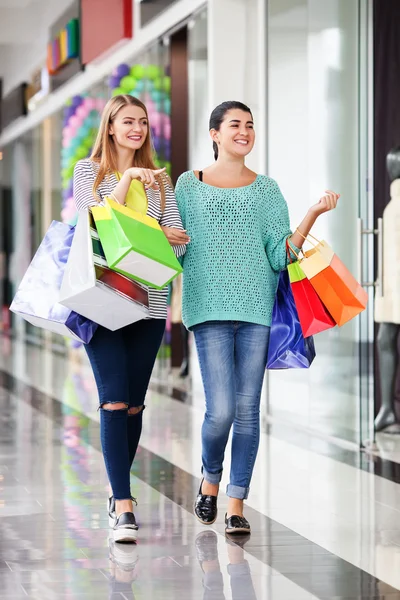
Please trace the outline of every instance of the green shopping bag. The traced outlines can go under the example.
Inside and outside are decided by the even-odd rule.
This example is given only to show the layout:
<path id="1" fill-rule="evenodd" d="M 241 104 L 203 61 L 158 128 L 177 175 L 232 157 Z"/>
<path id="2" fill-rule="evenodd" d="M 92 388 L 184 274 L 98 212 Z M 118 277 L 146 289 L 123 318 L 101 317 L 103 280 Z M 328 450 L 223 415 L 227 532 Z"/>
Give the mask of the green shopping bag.
<path id="1" fill-rule="evenodd" d="M 183 271 L 172 248 L 156 220 L 106 198 L 104 206 L 92 207 L 92 212 L 98 233 L 109 268 L 156 289 L 162 289 Z"/>

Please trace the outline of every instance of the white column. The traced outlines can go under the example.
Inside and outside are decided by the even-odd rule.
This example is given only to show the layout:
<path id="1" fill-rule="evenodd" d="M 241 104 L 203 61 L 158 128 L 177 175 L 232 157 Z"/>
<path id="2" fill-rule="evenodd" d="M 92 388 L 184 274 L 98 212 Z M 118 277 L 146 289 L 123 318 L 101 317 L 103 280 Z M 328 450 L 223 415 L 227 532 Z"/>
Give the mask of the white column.
<path id="1" fill-rule="evenodd" d="M 227 100 L 237 100 L 245 103 L 251 108 L 255 122 L 257 137 L 256 145 L 247 162 L 248 166 L 258 172 L 265 173 L 266 163 L 266 116 L 267 112 L 266 95 L 267 68 L 266 63 L 266 0 L 209 0 L 208 9 L 208 44 L 209 102 L 211 110 L 220 103 Z"/>

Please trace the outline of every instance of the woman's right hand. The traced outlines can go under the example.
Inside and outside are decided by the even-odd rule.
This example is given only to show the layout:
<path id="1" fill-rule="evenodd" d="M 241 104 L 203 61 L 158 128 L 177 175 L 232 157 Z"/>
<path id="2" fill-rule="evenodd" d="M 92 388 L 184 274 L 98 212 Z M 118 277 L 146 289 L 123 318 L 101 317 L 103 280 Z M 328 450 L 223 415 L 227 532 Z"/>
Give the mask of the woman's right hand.
<path id="1" fill-rule="evenodd" d="M 155 170 L 143 168 L 131 167 L 125 171 L 124 176 L 130 177 L 131 180 L 136 179 L 140 180 L 146 187 L 150 187 L 154 189 L 158 189 L 158 184 L 156 180 L 156 176 L 161 174 L 165 172 L 166 168 L 159 169 Z"/>

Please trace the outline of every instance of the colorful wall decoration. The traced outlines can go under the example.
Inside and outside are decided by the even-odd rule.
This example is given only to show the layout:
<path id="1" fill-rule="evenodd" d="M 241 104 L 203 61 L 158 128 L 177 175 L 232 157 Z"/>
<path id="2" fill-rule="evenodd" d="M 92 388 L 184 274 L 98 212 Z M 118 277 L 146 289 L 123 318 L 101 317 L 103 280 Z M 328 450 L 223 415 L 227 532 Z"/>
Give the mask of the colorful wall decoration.
<path id="1" fill-rule="evenodd" d="M 62 186 L 62 208 L 61 215 L 63 222 L 67 222 L 73 225 L 76 215 L 76 210 L 73 195 L 73 173 L 76 162 L 89 156 L 91 152 L 97 133 L 100 122 L 100 116 L 106 103 L 106 98 L 94 98 L 87 95 L 80 95 L 72 98 L 67 104 L 64 109 L 62 139 L 61 164 Z"/>
<path id="2" fill-rule="evenodd" d="M 170 96 L 171 86 L 171 81 L 168 70 L 154 64 L 146 65 L 136 64 L 132 66 L 125 64 L 120 64 L 113 72 L 109 80 L 109 85 L 112 95 L 127 94 L 138 97 L 147 106 L 156 156 L 156 162 L 158 166 L 167 168 L 168 173 L 171 174 L 171 100 Z"/>
<path id="3" fill-rule="evenodd" d="M 108 82 L 109 88 L 109 95 L 129 94 L 139 98 L 147 105 L 155 152 L 155 162 L 160 167 L 165 167 L 171 175 L 171 101 L 170 96 L 171 82 L 168 70 L 154 64 L 146 66 L 136 64 L 132 66 L 121 64 L 113 72 Z M 64 108 L 62 138 L 61 166 L 62 180 L 62 207 L 61 216 L 63 221 L 74 225 L 76 217 L 76 211 L 73 196 L 73 173 L 76 162 L 90 155 L 100 123 L 100 117 L 108 98 L 104 97 L 94 97 L 87 94 L 83 94 L 73 97 Z"/>

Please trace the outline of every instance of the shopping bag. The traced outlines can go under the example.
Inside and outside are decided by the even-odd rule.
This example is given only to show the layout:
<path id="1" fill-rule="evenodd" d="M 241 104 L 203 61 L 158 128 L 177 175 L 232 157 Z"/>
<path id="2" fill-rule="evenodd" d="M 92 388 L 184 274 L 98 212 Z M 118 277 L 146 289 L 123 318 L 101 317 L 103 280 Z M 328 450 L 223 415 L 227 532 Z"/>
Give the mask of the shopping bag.
<path id="1" fill-rule="evenodd" d="M 267 368 L 273 370 L 278 369 L 309 368 L 315 357 L 315 350 L 314 341 L 312 336 L 305 338 L 303 334 L 292 291 L 287 270 L 281 272 L 274 304 L 273 311 L 268 353 Z"/>
<path id="2" fill-rule="evenodd" d="M 327 310 L 303 271 L 298 261 L 289 263 L 288 269 L 289 278 L 294 299 L 304 337 L 308 337 L 329 329 L 335 327 L 336 323 Z M 288 241 L 288 249 L 295 253 Z M 290 254 L 288 250 L 289 258 Z"/>
<path id="3" fill-rule="evenodd" d="M 311 250 L 304 253 L 304 258 L 300 260 L 300 266 L 326 308 L 337 324 L 341 326 L 359 314 L 367 307 L 368 295 L 328 244 L 324 241 L 320 241 L 310 235 L 309 237 L 316 242 Z"/>
<path id="4" fill-rule="evenodd" d="M 109 267 L 114 270 L 154 288 L 161 289 L 173 280 L 183 270 L 176 257 L 172 248 L 157 221 L 149 216 L 144 215 L 107 198 L 105 198 L 105 206 L 92 207 L 92 212 Z"/>
<path id="5" fill-rule="evenodd" d="M 19 315 L 32 324 L 42 328 L 85 343 L 89 343 L 98 325 L 59 303 L 59 292 L 74 236 L 74 228 L 61 222 L 53 221 L 48 230 L 19 286 L 10 308 L 12 312 Z"/>
<path id="6" fill-rule="evenodd" d="M 138 283 L 124 276 L 109 269 L 104 254 L 102 246 L 97 234 L 91 214 L 87 210 L 79 211 L 75 234 L 60 291 L 60 303 L 89 318 L 110 330 L 115 330 L 145 318 L 149 317 L 149 309 L 148 290 Z"/>

